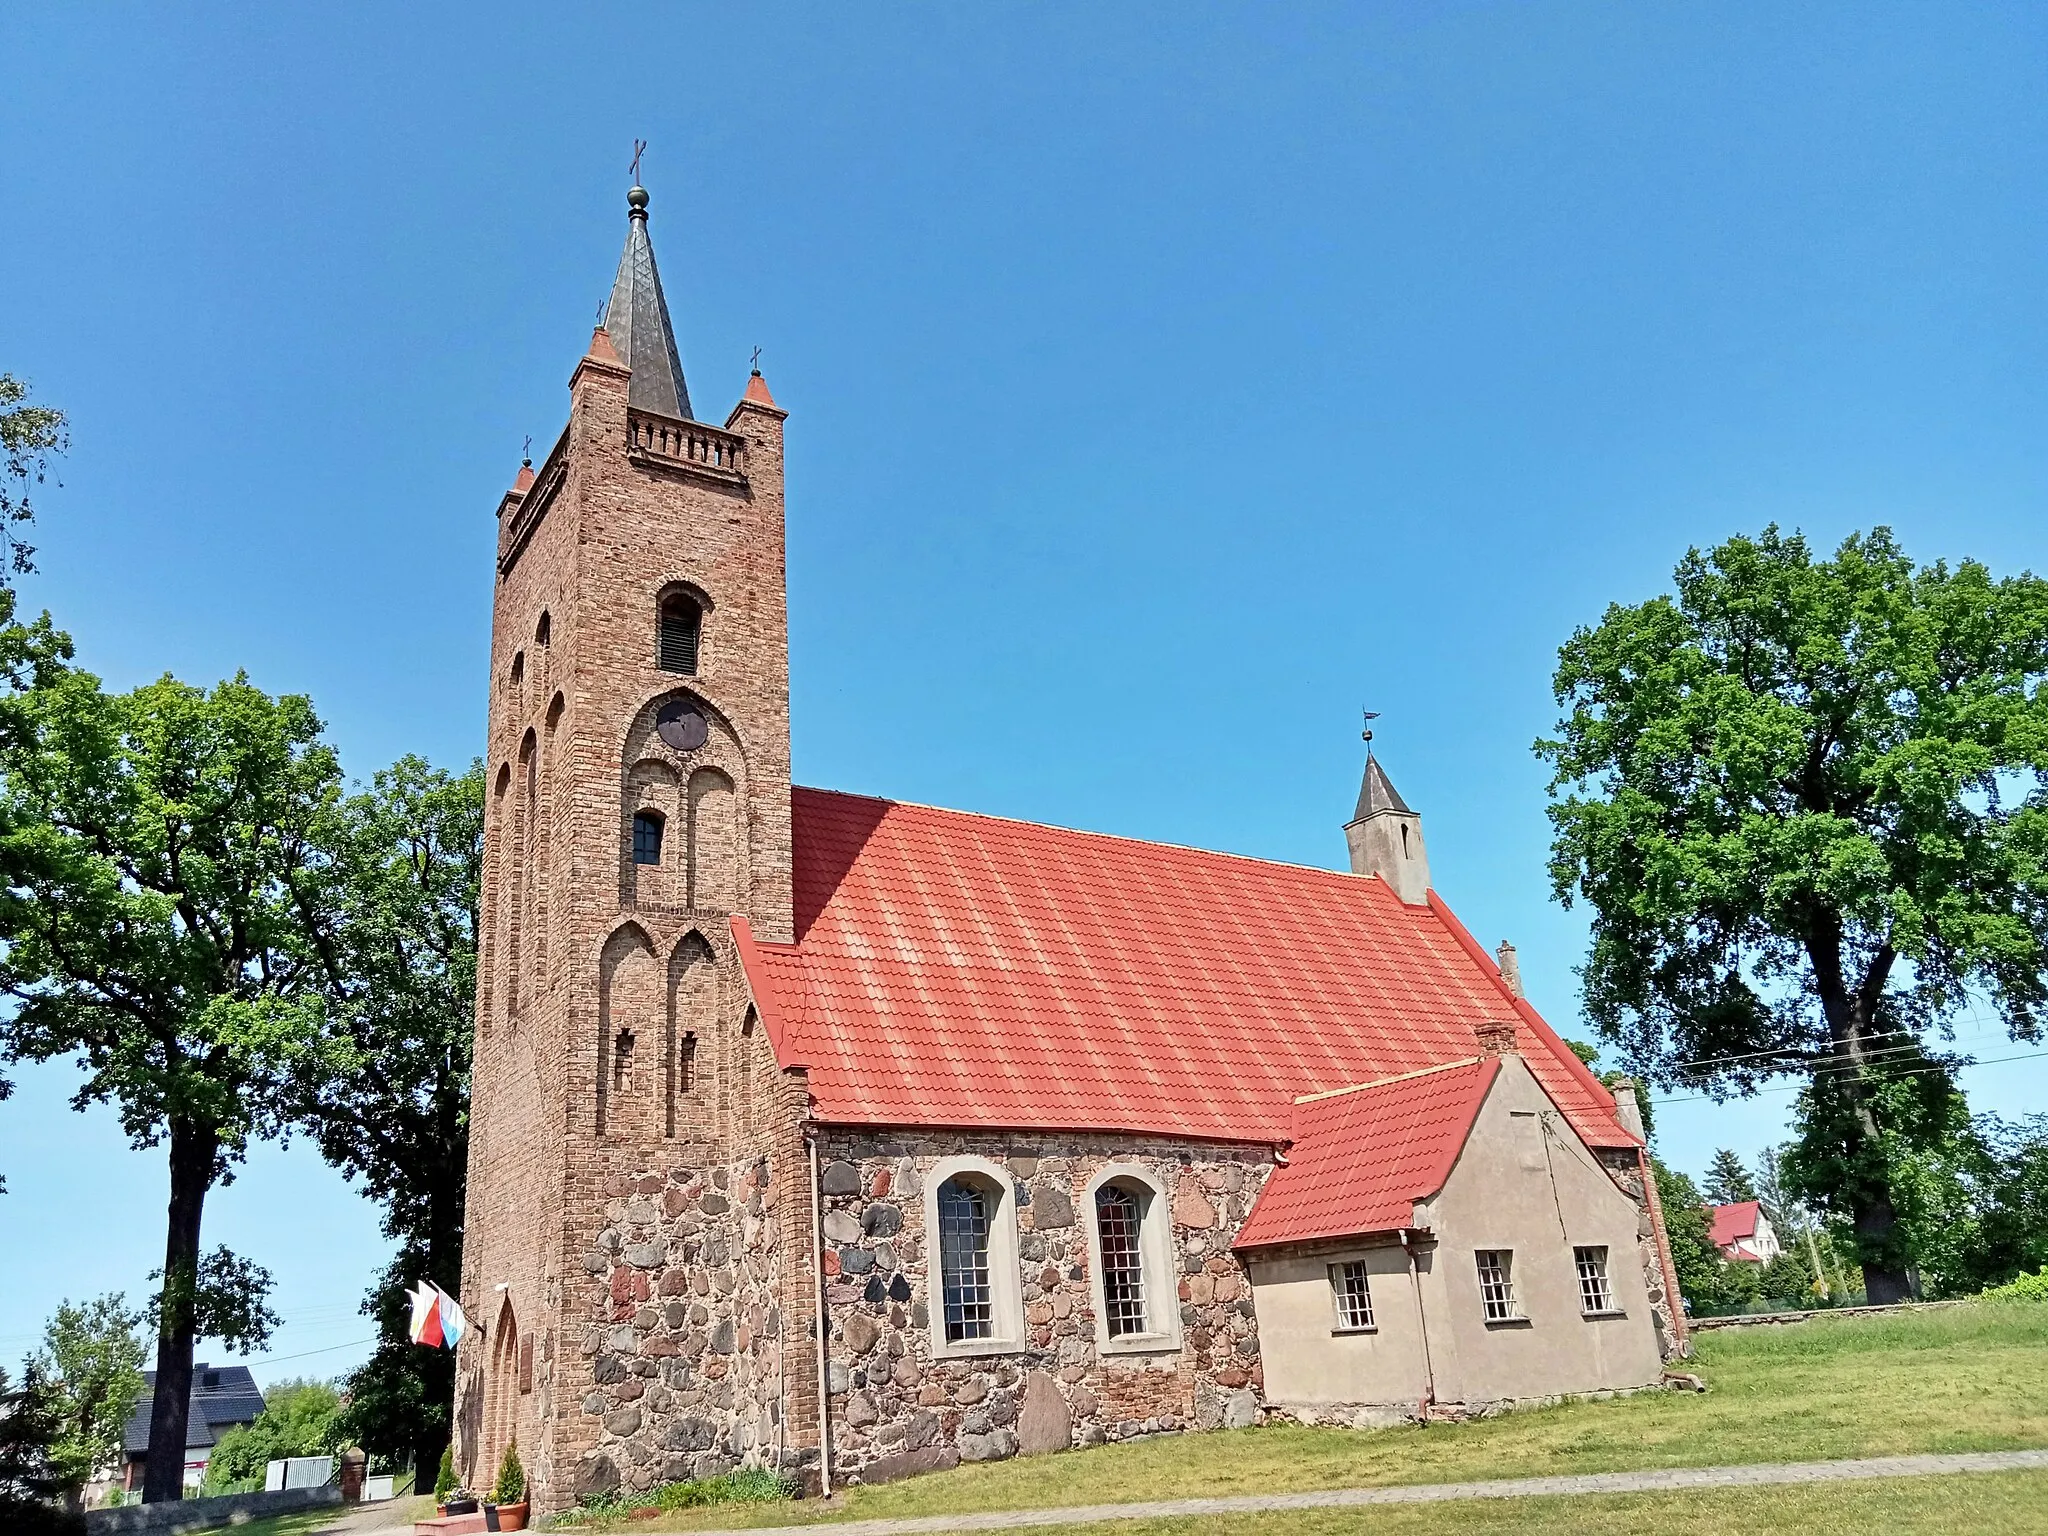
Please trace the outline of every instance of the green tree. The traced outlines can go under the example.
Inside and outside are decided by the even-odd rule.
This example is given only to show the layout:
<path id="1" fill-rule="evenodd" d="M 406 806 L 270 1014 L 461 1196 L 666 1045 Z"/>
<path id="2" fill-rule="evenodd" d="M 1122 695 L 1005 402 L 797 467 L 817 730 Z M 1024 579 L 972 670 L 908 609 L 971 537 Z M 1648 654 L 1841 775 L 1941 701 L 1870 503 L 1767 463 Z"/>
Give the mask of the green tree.
<path id="1" fill-rule="evenodd" d="M 1602 1036 L 1660 1079 L 1738 1093 L 1780 1073 L 1808 1074 L 1834 1142 L 1799 1192 L 1851 1222 L 1870 1299 L 1895 1301 L 1909 1292 L 1886 1149 L 1878 1067 L 1915 1058 L 1926 1035 L 1946 1029 L 1972 993 L 1992 1005 L 2014 1037 L 2038 1039 L 2048 968 L 2048 584 L 2026 574 L 1997 580 L 1979 563 L 1916 567 L 1884 528 L 1846 540 L 1832 559 L 1814 559 L 1802 537 L 1772 530 L 1687 555 L 1675 572 L 1676 594 L 1609 611 L 1562 646 L 1554 687 L 1563 714 L 1557 739 L 1536 744 L 1552 767 L 1554 893 L 1593 909 L 1591 952 L 1583 972 L 1586 1009 Z"/>
<path id="2" fill-rule="evenodd" d="M 208 1495 L 262 1486 L 268 1461 L 337 1453 L 344 1445 L 340 1394 L 331 1382 L 293 1378 L 274 1385 L 265 1392 L 265 1408 L 251 1423 L 225 1431 L 210 1453 L 202 1486 Z"/>
<path id="3" fill-rule="evenodd" d="M 43 1346 L 34 1363 L 48 1386 L 63 1430 L 52 1450 L 51 1463 L 74 1499 L 95 1472 L 119 1460 L 125 1426 L 145 1387 L 141 1367 L 146 1353 L 136 1330 L 142 1316 L 128 1309 L 124 1294 L 116 1292 L 78 1306 L 64 1300 L 45 1329 Z"/>
<path id="4" fill-rule="evenodd" d="M 1716 1151 L 1707 1173 L 1703 1186 L 1706 1199 L 1711 1204 L 1732 1204 L 1759 1199 L 1757 1190 L 1749 1172 L 1739 1155 L 1729 1149 L 1723 1148 Z"/>
<path id="5" fill-rule="evenodd" d="M 67 1487 L 65 1476 L 53 1463 L 54 1450 L 65 1432 L 55 1392 L 33 1362 L 28 1363 L 20 1387 L 12 1387 L 4 1370 L 0 1370 L 0 1527 L 14 1536 L 84 1536 L 84 1516 L 61 1506 Z"/>
<path id="6" fill-rule="evenodd" d="M 0 373 L 0 555 L 14 574 L 32 572 L 34 549 L 21 538 L 26 524 L 34 519 L 31 488 L 43 483 L 49 472 L 50 456 L 62 453 L 68 445 L 67 419 L 59 409 L 28 403 L 29 385 L 9 373 Z"/>
<path id="7" fill-rule="evenodd" d="M 207 1193 L 231 1177 L 250 1140 L 285 1127 L 293 1072 L 319 1031 L 321 974 L 308 936 L 318 891 L 313 833 L 339 795 L 339 767 L 306 698 L 269 698 L 241 677 L 205 692 L 166 678 L 125 694 L 109 694 L 86 672 L 43 667 L 41 677 L 10 697 L 0 731 L 0 988 L 16 1005 L 0 1025 L 0 1054 L 17 1061 L 78 1055 L 86 1075 L 73 1104 L 113 1103 L 135 1147 L 167 1146 L 170 1185 L 145 1500 L 180 1498 L 194 1340 L 201 1325 L 261 1324 L 263 1310 L 239 1305 L 232 1289 L 256 1277 L 220 1253 L 202 1269 L 200 1231 Z"/>
<path id="8" fill-rule="evenodd" d="M 1711 1230 L 1705 1204 L 1693 1180 L 1652 1157 L 1652 1168 L 1680 1294 L 1697 1312 L 1717 1311 L 1728 1304 L 1730 1297 L 1722 1254 L 1711 1239 Z"/>
<path id="9" fill-rule="evenodd" d="M 366 1452 L 410 1461 L 424 1478 L 449 1440 L 454 1381 L 454 1353 L 411 1344 L 406 1286 L 424 1277 L 457 1295 L 460 1283 L 485 777 L 480 761 L 454 775 L 409 756 L 377 775 L 369 790 L 349 796 L 322 823 L 333 923 L 320 945 L 328 1003 L 320 1049 L 304 1059 L 298 1081 L 298 1112 L 327 1158 L 383 1205 L 385 1234 L 399 1241 L 400 1250 L 363 1305 L 379 1324 L 379 1348 L 349 1382 L 348 1427 Z"/>
<path id="10" fill-rule="evenodd" d="M 21 539 L 24 526 L 33 520 L 32 488 L 43 483 L 49 471 L 49 456 L 63 452 L 68 442 L 65 416 L 55 408 L 27 403 L 28 385 L 10 374 L 0 372 L 0 686 L 16 692 L 25 685 L 29 672 L 69 659 L 69 643 L 53 630 L 46 613 L 36 625 L 18 625 L 11 575 L 31 571 L 34 550 Z M 12 1096 L 13 1083 L 0 1074 L 0 1103 Z M 6 1192 L 5 1178 L 0 1176 L 0 1195 Z"/>

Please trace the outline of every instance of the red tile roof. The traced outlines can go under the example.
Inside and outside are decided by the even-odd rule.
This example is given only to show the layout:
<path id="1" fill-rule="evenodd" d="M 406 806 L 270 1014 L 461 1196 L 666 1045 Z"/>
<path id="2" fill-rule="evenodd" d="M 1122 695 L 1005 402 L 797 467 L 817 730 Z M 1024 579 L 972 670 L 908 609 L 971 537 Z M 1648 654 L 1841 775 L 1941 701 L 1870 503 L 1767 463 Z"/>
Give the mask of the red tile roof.
<path id="1" fill-rule="evenodd" d="M 1413 1204 L 1441 1190 L 1499 1071 L 1499 1058 L 1486 1056 L 1310 1098 L 1297 1102 L 1294 1138 L 1287 1164 L 1274 1170 L 1234 1242 L 1239 1249 L 1407 1228 L 1413 1223 Z"/>
<path id="2" fill-rule="evenodd" d="M 1756 1235 L 1761 1204 L 1757 1200 L 1709 1206 L 1711 1221 L 1711 1241 L 1718 1246 L 1726 1247 L 1736 1242 Z"/>
<path id="3" fill-rule="evenodd" d="M 780 1062 L 808 1066 L 816 1115 L 827 1123 L 1117 1130 L 1229 1141 L 1281 1143 L 1291 1135 L 1295 1098 L 1471 1057 L 1476 1021 L 1514 1017 L 1521 1049 L 1547 1091 L 1590 1145 L 1636 1146 L 1614 1119 L 1611 1097 L 1527 1004 L 1511 997 L 1492 961 L 1442 904 L 1406 907 L 1377 879 L 799 787 L 793 791 L 795 945 L 760 943 L 735 919 L 743 969 Z"/>

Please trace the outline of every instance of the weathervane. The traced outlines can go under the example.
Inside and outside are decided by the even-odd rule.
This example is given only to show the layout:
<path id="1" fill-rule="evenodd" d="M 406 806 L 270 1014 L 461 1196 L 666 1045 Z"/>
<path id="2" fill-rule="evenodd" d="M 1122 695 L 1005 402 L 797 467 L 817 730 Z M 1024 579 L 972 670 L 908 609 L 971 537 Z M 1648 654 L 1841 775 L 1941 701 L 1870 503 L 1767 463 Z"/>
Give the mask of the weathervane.
<path id="1" fill-rule="evenodd" d="M 1371 722 L 1379 717 L 1379 712 L 1363 710 L 1364 728 L 1362 732 L 1362 738 L 1368 748 L 1368 756 L 1371 755 L 1371 743 L 1375 735 L 1371 727 Z"/>
<path id="2" fill-rule="evenodd" d="M 634 185 L 640 185 L 640 164 L 642 156 L 647 146 L 647 141 L 636 139 L 630 170 Z"/>

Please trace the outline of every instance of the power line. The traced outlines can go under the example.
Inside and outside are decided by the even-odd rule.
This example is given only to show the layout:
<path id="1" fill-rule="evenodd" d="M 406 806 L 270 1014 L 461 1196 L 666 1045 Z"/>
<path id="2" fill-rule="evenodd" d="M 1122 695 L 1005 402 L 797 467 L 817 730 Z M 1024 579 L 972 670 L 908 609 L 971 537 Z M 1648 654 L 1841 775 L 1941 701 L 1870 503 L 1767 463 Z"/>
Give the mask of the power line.
<path id="1" fill-rule="evenodd" d="M 1983 1066 L 2020 1061 L 2037 1061 L 2048 1060 L 2048 1052 L 2037 1051 L 1983 1061 L 1971 1061 L 1955 1064 L 1956 1068 Z M 1892 1073 L 1894 1079 L 1953 1070 L 1947 1063 Z M 1655 1098 L 1650 1101 L 1654 1104 L 1668 1104 L 1717 1099 L 1712 1093 L 1695 1095 Z M 1783 1087 L 1757 1090 L 1747 1097 L 1803 1091 L 1806 1084 L 1796 1084 Z"/>

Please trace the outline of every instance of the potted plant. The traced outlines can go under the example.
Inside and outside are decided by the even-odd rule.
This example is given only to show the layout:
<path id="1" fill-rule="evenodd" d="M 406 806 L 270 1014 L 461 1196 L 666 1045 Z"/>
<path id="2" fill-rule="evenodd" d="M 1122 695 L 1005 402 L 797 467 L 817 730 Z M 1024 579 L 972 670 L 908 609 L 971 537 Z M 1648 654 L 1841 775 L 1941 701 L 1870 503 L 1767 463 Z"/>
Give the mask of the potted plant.
<path id="1" fill-rule="evenodd" d="M 449 1498 L 458 1488 L 452 1460 L 452 1446 L 444 1449 L 433 1488 L 437 1514 L 444 1517 L 449 1513 L 447 1506 Z"/>
<path id="2" fill-rule="evenodd" d="M 490 1497 L 485 1506 L 488 1526 L 501 1531 L 518 1531 L 526 1528 L 529 1507 L 526 1495 L 526 1480 L 515 1439 L 506 1447 Z"/>

